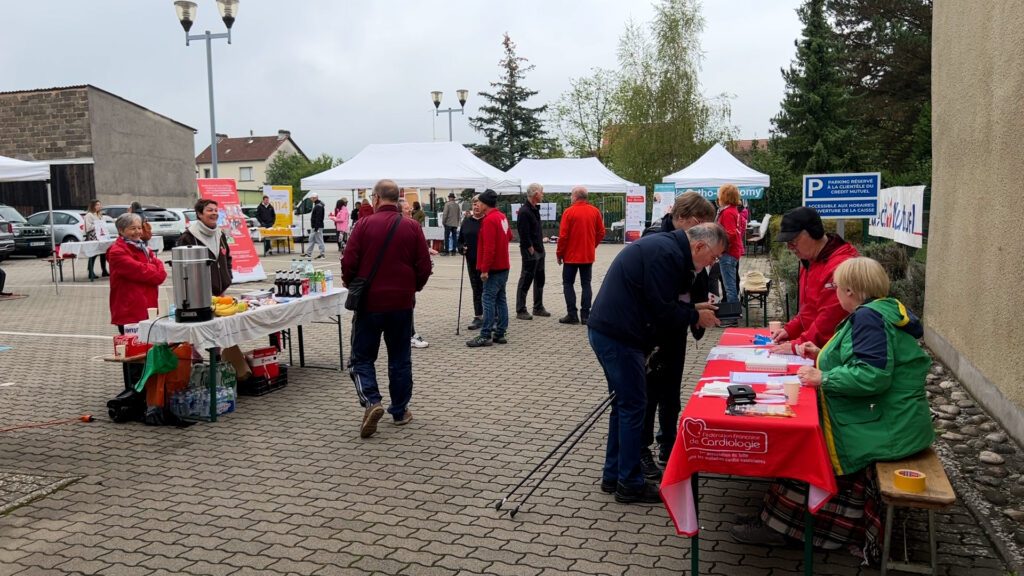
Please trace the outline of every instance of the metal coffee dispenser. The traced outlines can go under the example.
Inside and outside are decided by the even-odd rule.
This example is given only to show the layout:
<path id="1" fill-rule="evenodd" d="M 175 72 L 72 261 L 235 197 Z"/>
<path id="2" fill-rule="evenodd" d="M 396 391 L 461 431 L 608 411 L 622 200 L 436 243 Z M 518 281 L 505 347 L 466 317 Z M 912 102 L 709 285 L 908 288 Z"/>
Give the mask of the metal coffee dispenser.
<path id="1" fill-rule="evenodd" d="M 211 267 L 212 261 L 209 250 L 204 246 L 181 246 L 172 248 L 172 276 L 174 299 L 176 308 L 175 320 L 179 322 L 199 322 L 211 320 L 214 316 L 211 304 L 212 292 Z"/>

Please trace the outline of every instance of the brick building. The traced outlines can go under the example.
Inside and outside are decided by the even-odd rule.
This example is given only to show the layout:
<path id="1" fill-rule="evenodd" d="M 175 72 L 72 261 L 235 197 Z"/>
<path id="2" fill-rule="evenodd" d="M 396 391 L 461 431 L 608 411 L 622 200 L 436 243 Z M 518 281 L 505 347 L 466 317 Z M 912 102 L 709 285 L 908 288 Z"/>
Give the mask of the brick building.
<path id="1" fill-rule="evenodd" d="M 84 208 L 93 197 L 106 204 L 126 204 L 132 201 L 165 206 L 192 206 L 196 197 L 194 155 L 194 129 L 92 85 L 82 85 L 0 93 L 0 156 L 50 163 L 54 208 Z M 11 205 L 26 215 L 46 207 L 45 185 L 41 183 L 2 183 L 0 187 L 0 203 Z"/>

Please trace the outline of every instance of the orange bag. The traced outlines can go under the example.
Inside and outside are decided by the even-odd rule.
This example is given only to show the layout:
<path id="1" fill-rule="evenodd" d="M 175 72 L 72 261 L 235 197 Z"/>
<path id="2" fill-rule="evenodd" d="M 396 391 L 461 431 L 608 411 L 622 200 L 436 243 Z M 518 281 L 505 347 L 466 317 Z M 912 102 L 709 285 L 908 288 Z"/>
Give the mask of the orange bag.
<path id="1" fill-rule="evenodd" d="M 168 373 L 152 376 L 147 382 L 145 388 L 147 407 L 159 407 L 163 408 L 169 406 L 169 399 L 176 393 L 184 390 L 187 386 L 191 377 L 192 359 L 192 345 L 188 343 L 182 343 L 173 347 L 173 353 L 178 359 L 178 364 L 176 368 Z"/>

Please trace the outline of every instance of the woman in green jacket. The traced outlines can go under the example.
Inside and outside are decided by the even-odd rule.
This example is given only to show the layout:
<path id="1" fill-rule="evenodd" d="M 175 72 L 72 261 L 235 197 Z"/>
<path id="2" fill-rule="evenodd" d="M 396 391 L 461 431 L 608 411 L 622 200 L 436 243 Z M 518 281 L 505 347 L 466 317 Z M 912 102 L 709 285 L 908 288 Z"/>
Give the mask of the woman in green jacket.
<path id="1" fill-rule="evenodd" d="M 881 548 L 877 543 L 882 511 L 871 464 L 877 461 L 898 460 L 928 447 L 935 437 L 924 387 L 931 360 L 916 342 L 924 333 L 920 321 L 897 300 L 888 297 L 890 282 L 881 264 L 869 258 L 859 257 L 842 262 L 833 275 L 837 298 L 849 316 L 838 325 L 835 334 L 820 350 L 811 342 L 798 345 L 797 353 L 818 359 L 815 367 L 803 366 L 798 372 L 802 385 L 818 388 L 822 427 L 840 491 L 815 517 L 814 545 L 829 549 L 852 545 L 874 562 Z M 784 536 L 803 539 L 803 505 L 807 486 L 781 479 L 770 487 L 759 520 L 732 527 L 733 538 L 748 543 L 776 545 L 785 543 Z"/>

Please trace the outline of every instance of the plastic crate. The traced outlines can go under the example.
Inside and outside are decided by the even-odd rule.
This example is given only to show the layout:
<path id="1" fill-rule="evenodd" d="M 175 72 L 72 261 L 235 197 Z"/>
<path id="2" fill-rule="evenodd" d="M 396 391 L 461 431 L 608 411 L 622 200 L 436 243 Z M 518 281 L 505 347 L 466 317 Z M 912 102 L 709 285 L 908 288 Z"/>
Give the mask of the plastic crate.
<path id="1" fill-rule="evenodd" d="M 287 365 L 281 364 L 279 367 L 279 373 L 276 377 L 270 378 L 260 377 L 254 376 L 248 380 L 238 384 L 237 392 L 239 396 L 260 396 L 265 395 L 283 388 L 287 386 Z"/>

